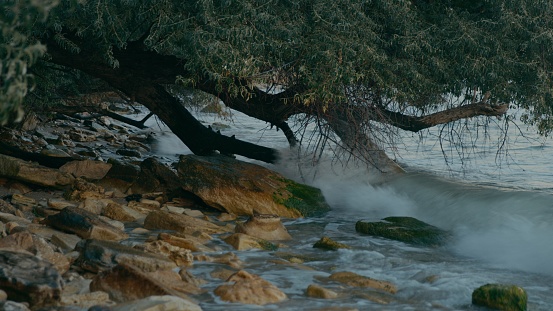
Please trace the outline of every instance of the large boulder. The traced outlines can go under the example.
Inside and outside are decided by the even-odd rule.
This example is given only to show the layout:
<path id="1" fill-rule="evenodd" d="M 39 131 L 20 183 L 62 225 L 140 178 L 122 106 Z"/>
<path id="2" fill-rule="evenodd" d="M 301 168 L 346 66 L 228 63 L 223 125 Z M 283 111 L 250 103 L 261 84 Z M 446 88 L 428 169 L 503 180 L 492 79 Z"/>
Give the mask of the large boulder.
<path id="1" fill-rule="evenodd" d="M 282 223 L 279 216 L 274 215 L 267 215 L 253 214 L 246 222 L 242 223 L 237 223 L 235 230 L 236 233 L 243 233 L 255 237 L 262 239 L 271 241 L 284 240 L 288 240 L 292 239 L 292 238 Z"/>
<path id="2" fill-rule="evenodd" d="M 60 301 L 63 283 L 62 279 L 59 273 L 53 265 L 30 254 L 25 252 L 17 252 L 5 250 L 0 250 L 0 288 L 7 293 L 9 300 L 24 302 L 28 302 L 31 307 L 37 307 L 54 304 Z"/>
<path id="3" fill-rule="evenodd" d="M 370 222 L 358 221 L 355 226 L 356 231 L 362 233 L 374 236 L 382 237 L 411 244 L 430 246 L 438 246 L 443 244 L 450 236 L 448 232 L 411 217 L 387 217 L 378 222 Z"/>
<path id="4" fill-rule="evenodd" d="M 181 156 L 177 168 L 178 175 L 183 189 L 193 193 L 199 197 L 207 204 L 222 211 L 238 215 L 253 215 L 254 211 L 260 214 L 274 214 L 282 217 L 295 218 L 320 214 L 326 212 L 330 209 L 319 189 L 297 183 L 279 174 L 264 167 L 223 156 L 202 157 L 193 155 Z"/>
<path id="5" fill-rule="evenodd" d="M 480 287 L 473 291 L 472 296 L 472 304 L 482 306 L 492 309 L 510 311 L 523 311 L 527 310 L 527 294 L 525 290 L 520 287 L 514 285 L 492 284 L 487 284 Z"/>

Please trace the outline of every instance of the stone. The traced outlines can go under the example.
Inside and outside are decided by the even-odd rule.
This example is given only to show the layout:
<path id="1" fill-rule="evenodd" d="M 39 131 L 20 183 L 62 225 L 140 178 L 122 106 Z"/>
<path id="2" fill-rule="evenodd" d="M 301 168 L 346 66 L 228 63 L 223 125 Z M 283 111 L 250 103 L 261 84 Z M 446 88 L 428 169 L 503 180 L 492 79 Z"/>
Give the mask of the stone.
<path id="1" fill-rule="evenodd" d="M 190 236 L 185 237 L 181 237 L 167 233 L 160 233 L 158 236 L 158 240 L 160 240 L 181 248 L 188 249 L 194 252 L 210 252 L 214 250 L 204 245 L 200 239 Z"/>
<path id="2" fill-rule="evenodd" d="M 393 294 L 397 293 L 397 289 L 395 285 L 389 282 L 378 280 L 363 276 L 357 274 L 352 272 L 337 272 L 330 275 L 328 279 L 335 281 L 351 286 L 356 287 L 372 288 Z"/>
<path id="3" fill-rule="evenodd" d="M 75 250 L 79 251 L 79 256 L 75 263 L 82 268 L 95 273 L 112 268 L 119 264 L 124 264 L 131 265 L 146 272 L 168 269 L 173 269 L 177 267 L 174 262 L 162 255 L 150 253 L 111 241 L 93 240 L 83 240 L 77 244 Z"/>
<path id="4" fill-rule="evenodd" d="M 5 213 L 15 215 L 17 211 L 16 207 L 15 207 L 11 204 L 1 199 L 0 200 L 0 213 Z"/>
<path id="5" fill-rule="evenodd" d="M 285 178 L 279 174 L 261 166 L 240 161 L 229 157 L 219 156 L 207 156 L 182 155 L 177 167 L 180 183 L 183 189 L 192 193 L 199 197 L 207 204 L 224 212 L 240 215 L 253 215 L 254 211 L 261 214 L 274 214 L 282 217 L 295 218 L 322 214 L 330 209 L 319 189 L 304 185 Z"/>
<path id="6" fill-rule="evenodd" d="M 202 309 L 200 306 L 188 300 L 178 297 L 166 295 L 162 296 L 153 296 L 124 303 L 119 304 L 109 309 L 112 311 L 135 311 L 139 310 L 144 311 L 201 311 Z"/>
<path id="7" fill-rule="evenodd" d="M 431 246 L 439 246 L 444 244 L 449 239 L 450 235 L 448 232 L 411 217 L 388 217 L 379 222 L 370 222 L 358 221 L 355 226 L 357 232 L 390 239 L 416 245 Z"/>
<path id="8" fill-rule="evenodd" d="M 90 142 L 95 141 L 97 140 L 96 133 L 94 132 L 78 128 L 74 128 L 69 132 L 69 136 L 73 141 L 82 142 Z"/>
<path id="9" fill-rule="evenodd" d="M 85 210 L 72 207 L 67 207 L 57 214 L 49 216 L 45 219 L 43 223 L 60 230 L 73 233 L 84 239 L 117 240 L 123 240 L 128 238 L 128 236 L 125 232 L 102 220 L 96 215 Z"/>
<path id="10" fill-rule="evenodd" d="M 106 205 L 102 210 L 101 214 L 114 220 L 125 222 L 131 222 L 135 221 L 139 219 L 145 218 L 145 215 L 135 210 L 125 206 L 119 204 L 114 202 L 113 202 Z"/>
<path id="11" fill-rule="evenodd" d="M 254 214 L 244 223 L 237 223 L 235 229 L 235 233 L 242 233 L 247 234 L 251 236 L 270 241 L 281 240 L 288 240 L 292 239 L 292 238 L 282 223 L 279 216 L 275 215 L 261 214 Z"/>
<path id="12" fill-rule="evenodd" d="M 3 301 L 5 302 L 0 302 L 0 310 L 9 311 L 30 311 L 26 303 L 20 303 L 13 301 Z"/>
<path id="13" fill-rule="evenodd" d="M 12 204 L 19 207 L 19 208 L 24 207 L 31 208 L 37 205 L 37 201 L 35 199 L 19 194 L 13 194 L 11 200 L 11 204 Z"/>
<path id="14" fill-rule="evenodd" d="M 131 265 L 119 264 L 111 269 L 99 273 L 92 281 L 90 285 L 91 292 L 99 290 L 107 292 L 113 301 L 120 302 L 130 301 L 145 298 L 150 296 L 165 295 L 170 295 L 180 297 L 187 300 L 191 300 L 187 295 L 168 286 L 159 281 L 161 278 L 152 277 Z"/>
<path id="15" fill-rule="evenodd" d="M 47 187 L 62 188 L 72 185 L 74 178 L 69 174 L 61 172 L 58 170 L 44 167 L 34 163 L 28 162 L 8 156 L 0 154 L 0 176 L 6 177 L 41 186 Z"/>
<path id="16" fill-rule="evenodd" d="M 195 256 L 195 260 L 200 261 L 217 263 L 224 264 L 236 269 L 240 269 L 243 265 L 243 262 L 233 253 L 231 252 L 220 255 L 212 256 L 208 256 L 204 254 L 200 254 Z"/>
<path id="17" fill-rule="evenodd" d="M 278 249 L 278 246 L 268 241 L 245 234 L 241 233 L 235 233 L 223 239 L 226 243 L 232 246 L 237 250 L 241 251 L 255 248 L 260 249 L 272 251 Z"/>
<path id="18" fill-rule="evenodd" d="M 347 249 L 351 248 L 348 245 L 337 242 L 328 237 L 324 236 L 312 246 L 315 248 L 317 248 L 329 250 L 337 250 L 342 248 Z"/>
<path id="19" fill-rule="evenodd" d="M 306 295 L 309 297 L 315 298 L 330 299 L 334 299 L 338 297 L 337 293 L 333 291 L 320 286 L 318 285 L 312 284 L 311 283 L 306 290 Z"/>
<path id="20" fill-rule="evenodd" d="M 10 251 L 4 250 L 0 250 L 0 288 L 7 293 L 9 299 L 18 302 L 28 302 L 31 307 L 39 307 L 54 304 L 60 301 L 63 284 L 62 279 L 58 271 L 54 268 L 52 264 L 27 253 Z"/>
<path id="21" fill-rule="evenodd" d="M 61 199 L 51 198 L 47 200 L 47 206 L 52 209 L 59 210 L 61 210 L 65 208 L 71 206 L 71 207 L 75 207 L 75 204 L 72 202 L 67 201 L 63 199 Z"/>
<path id="22" fill-rule="evenodd" d="M 124 156 L 129 157 L 141 158 L 142 156 L 140 152 L 135 150 L 123 148 L 121 149 L 116 150 L 116 154 Z"/>
<path id="23" fill-rule="evenodd" d="M 132 201 L 128 203 L 129 208 L 131 208 L 139 211 L 143 210 L 148 211 L 159 210 L 160 208 L 160 204 L 158 201 L 146 199 L 142 199 L 138 202 L 136 201 Z"/>
<path id="24" fill-rule="evenodd" d="M 6 301 L 7 299 L 7 293 L 5 291 L 1 290 L 0 291 L 0 301 Z"/>
<path id="25" fill-rule="evenodd" d="M 190 250 L 172 245 L 164 241 L 157 240 L 143 244 L 142 248 L 146 251 L 152 253 L 158 254 L 162 254 L 166 256 L 174 262 L 178 266 L 192 266 L 194 258 Z"/>
<path id="26" fill-rule="evenodd" d="M 472 304 L 498 310 L 513 311 L 523 311 L 527 310 L 527 301 L 528 299 L 526 291 L 522 288 L 514 285 L 496 284 L 486 284 L 473 291 L 472 296 Z"/>
<path id="27" fill-rule="evenodd" d="M 75 177 L 83 177 L 89 180 L 99 180 L 105 177 L 109 170 L 111 169 L 112 165 L 101 161 L 89 160 L 83 160 L 81 161 L 72 161 L 65 164 L 59 168 L 60 171 L 66 173 L 70 174 Z"/>
<path id="28" fill-rule="evenodd" d="M 4 213 L 0 212 L 0 222 L 2 222 L 6 224 L 9 223 L 15 223 L 19 225 L 20 226 L 26 227 L 27 225 L 31 224 L 31 221 L 25 218 L 11 214 L 7 213 Z"/>
<path id="29" fill-rule="evenodd" d="M 224 222 L 226 222 L 233 221 L 237 219 L 237 216 L 234 214 L 225 213 L 221 213 L 221 214 L 217 216 L 217 220 Z"/>
<path id="30" fill-rule="evenodd" d="M 95 291 L 93 292 L 80 294 L 66 295 L 62 295 L 61 299 L 60 304 L 64 306 L 77 306 L 81 308 L 85 308 L 87 309 L 93 306 L 97 305 L 101 305 L 106 306 L 115 305 L 110 299 L 108 293 L 101 291 Z"/>
<path id="31" fill-rule="evenodd" d="M 269 282 L 256 275 L 251 274 L 243 270 L 240 270 L 227 279 L 226 283 L 232 283 L 218 286 L 214 291 L 215 295 L 219 296 L 223 300 L 229 302 L 235 302 L 247 304 L 263 305 L 271 303 L 277 303 L 286 300 L 287 298 L 286 294 Z"/>
<path id="32" fill-rule="evenodd" d="M 82 239 L 76 235 L 70 234 L 60 233 L 56 233 L 51 236 L 51 243 L 56 246 L 60 248 L 62 251 L 67 252 L 74 250 L 78 242 L 80 242 Z"/>
<path id="33" fill-rule="evenodd" d="M 112 200 L 108 199 L 100 199 L 92 197 L 87 197 L 79 204 L 78 208 L 83 209 L 96 215 L 101 215 L 102 211 L 108 204 L 113 203 L 114 203 Z"/>
<path id="34" fill-rule="evenodd" d="M 177 214 L 161 210 L 151 212 L 147 215 L 144 221 L 144 228 L 149 229 L 154 229 L 173 230 L 177 232 L 190 234 L 197 231 L 210 234 L 216 234 L 228 232 L 228 228 L 219 226 L 208 221 L 182 214 Z"/>
<path id="35" fill-rule="evenodd" d="M 180 188 L 179 179 L 174 171 L 154 158 L 146 158 L 140 165 L 140 172 L 136 180 L 131 189 L 135 193 L 141 193 L 161 191 L 167 193 Z"/>

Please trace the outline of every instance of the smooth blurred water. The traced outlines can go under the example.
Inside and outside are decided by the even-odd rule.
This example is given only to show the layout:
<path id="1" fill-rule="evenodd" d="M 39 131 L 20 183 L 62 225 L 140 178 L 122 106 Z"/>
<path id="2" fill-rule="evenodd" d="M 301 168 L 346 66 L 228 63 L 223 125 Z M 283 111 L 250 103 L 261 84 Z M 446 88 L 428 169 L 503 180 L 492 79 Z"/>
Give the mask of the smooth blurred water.
<path id="1" fill-rule="evenodd" d="M 530 130 L 509 127 L 509 150 L 498 155 L 492 127 L 488 142 L 471 144 L 470 152 L 456 159 L 455 146 L 442 146 L 428 138 L 422 145 L 419 136 L 401 132 L 402 142 L 394 154 L 409 173 L 384 181 L 377 179 L 363 167 L 343 166 L 325 158 L 313 167 L 309 158 L 300 160 L 289 152 L 284 134 L 234 111 L 232 120 L 222 120 L 213 114 L 197 114 L 206 125 L 216 122 L 228 124 L 230 128 L 220 130 L 225 134 L 281 150 L 288 157 L 278 165 L 267 165 L 289 177 L 320 187 L 333 210 L 323 217 L 285 221 L 294 241 L 285 243 L 291 247 L 279 251 L 316 258 L 299 266 L 273 263 L 275 253 L 260 251 L 235 252 L 246 264 L 245 269 L 270 281 L 286 293 L 290 299 L 277 305 L 245 307 L 221 302 L 211 294 L 206 294 L 200 303 L 205 310 L 314 310 L 331 306 L 350 307 L 364 310 L 476 310 L 471 304 L 471 294 L 474 289 L 487 283 L 511 283 L 524 287 L 529 295 L 529 310 L 553 310 L 553 187 L 552 142 L 539 137 Z M 454 233 L 454 238 L 450 245 L 440 248 L 413 247 L 403 243 L 356 234 L 354 227 L 357 220 L 377 220 L 388 216 L 411 216 Z M 363 293 L 352 292 L 334 300 L 322 300 L 305 297 L 304 292 L 308 285 L 314 283 L 338 290 L 337 284 L 325 283 L 319 279 L 337 271 L 351 271 L 374 278 L 394 282 L 400 291 L 386 304 L 375 303 L 363 298 Z M 162 125 L 156 131 L 156 153 L 169 159 L 190 151 Z M 329 252 L 313 249 L 312 245 L 323 236 L 351 245 L 353 249 Z M 205 286 L 209 293 L 222 282 L 209 276 L 212 266 L 207 263 L 197 263 L 191 272 L 210 281 Z M 437 137 L 439 128 L 426 133 L 426 137 Z M 233 251 L 229 246 L 223 251 Z"/>

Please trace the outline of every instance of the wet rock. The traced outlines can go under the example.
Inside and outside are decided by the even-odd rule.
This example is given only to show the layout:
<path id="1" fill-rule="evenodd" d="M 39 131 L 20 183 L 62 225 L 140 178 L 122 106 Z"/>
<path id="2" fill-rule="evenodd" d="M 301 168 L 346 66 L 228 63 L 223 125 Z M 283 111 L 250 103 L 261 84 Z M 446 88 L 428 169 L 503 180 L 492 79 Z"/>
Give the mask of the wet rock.
<path id="1" fill-rule="evenodd" d="M 89 180 L 99 180 L 105 177 L 108 172 L 111 168 L 111 164 L 100 161 L 88 160 L 81 161 L 75 161 L 69 162 L 65 164 L 59 168 L 60 171 L 65 173 L 70 174 L 75 177 L 83 177 Z"/>
<path id="2" fill-rule="evenodd" d="M 57 210 L 61 210 L 65 208 L 66 207 L 75 207 L 75 203 L 67 201 L 63 199 L 61 199 L 51 198 L 47 200 L 47 206 L 52 209 Z"/>
<path id="3" fill-rule="evenodd" d="M 526 291 L 522 288 L 514 285 L 494 284 L 487 284 L 480 287 L 473 291 L 472 296 L 472 304 L 498 310 L 513 311 L 523 311 L 527 310 L 527 300 L 528 300 Z"/>
<path id="4" fill-rule="evenodd" d="M 116 152 L 116 154 L 129 157 L 141 158 L 142 156 L 140 152 L 135 150 L 129 149 L 118 149 Z"/>
<path id="5" fill-rule="evenodd" d="M 112 241 L 90 240 L 83 240 L 77 244 L 76 249 L 80 254 L 76 262 L 81 268 L 92 272 L 96 272 L 110 269 L 119 264 L 123 264 L 132 265 L 146 272 L 159 270 L 176 268 L 175 263 L 166 257 L 158 254 L 149 253 Z"/>
<path id="6" fill-rule="evenodd" d="M 259 214 L 254 213 L 254 215 L 249 217 L 249 219 L 244 223 L 237 223 L 235 229 L 235 233 L 243 233 L 255 237 L 266 240 L 289 240 L 292 238 L 287 231 L 280 219 L 277 215 Z"/>
<path id="7" fill-rule="evenodd" d="M 357 232 L 404 242 L 417 245 L 432 246 L 438 246 L 447 241 L 450 236 L 448 232 L 423 222 L 411 217 L 388 217 L 379 222 L 368 222 L 358 221 L 355 226 Z"/>
<path id="8" fill-rule="evenodd" d="M 68 186 L 73 183 L 74 179 L 71 175 L 49 168 L 8 156 L 0 154 L 0 176 L 9 177 L 7 178 L 16 179 L 25 182 L 47 187 L 55 187 L 59 188 Z"/>
<path id="9" fill-rule="evenodd" d="M 356 287 L 360 287 L 371 288 L 387 292 L 393 294 L 397 293 L 397 289 L 395 285 L 389 282 L 378 280 L 363 276 L 357 274 L 352 272 L 336 272 L 329 276 L 329 279 L 335 281 L 351 286 Z"/>
<path id="10" fill-rule="evenodd" d="M 107 163 L 112 165 L 111 169 L 108 172 L 105 178 L 110 179 L 118 179 L 127 182 L 131 183 L 135 181 L 140 173 L 140 166 L 136 165 L 130 163 L 124 162 L 114 159 L 108 159 Z"/>
<path id="11" fill-rule="evenodd" d="M 227 283 L 233 283 L 219 286 L 213 292 L 223 300 L 229 302 L 235 302 L 247 304 L 265 305 L 271 303 L 277 303 L 287 299 L 286 294 L 269 282 L 256 275 L 251 274 L 243 270 L 241 270 L 231 276 L 227 281 Z"/>
<path id="12" fill-rule="evenodd" d="M 37 201 L 35 199 L 19 194 L 13 194 L 11 200 L 11 204 L 12 204 L 20 208 L 20 209 L 31 208 L 37 205 Z"/>
<path id="13" fill-rule="evenodd" d="M 130 265 L 120 264 L 111 269 L 101 272 L 95 277 L 90 285 L 91 292 L 99 290 L 107 292 L 113 301 L 120 302 L 130 301 L 145 298 L 150 296 L 169 295 L 180 297 L 187 300 L 191 299 L 184 293 L 174 289 L 161 282 L 161 278 L 149 275 L 138 269 Z"/>
<path id="14" fill-rule="evenodd" d="M 82 142 L 89 142 L 96 141 L 97 139 L 97 133 L 87 130 L 79 128 L 74 128 L 69 132 L 69 136 L 73 141 Z"/>
<path id="15" fill-rule="evenodd" d="M 313 284 L 309 285 L 306 291 L 306 295 L 309 297 L 327 299 L 334 299 L 338 297 L 337 293 L 333 291 L 320 286 L 318 285 Z"/>
<path id="16" fill-rule="evenodd" d="M 209 205 L 222 211 L 239 215 L 253 215 L 254 211 L 261 214 L 273 214 L 283 217 L 294 218 L 319 214 L 326 212 L 329 208 L 324 199 L 319 189 L 297 183 L 285 178 L 279 174 L 261 166 L 236 160 L 232 158 L 223 156 L 203 157 L 192 155 L 187 155 L 180 158 L 177 169 L 182 187 L 187 191 L 192 192 Z"/>
<path id="17" fill-rule="evenodd" d="M 202 311 L 201 307 L 194 303 L 188 300 L 173 296 L 166 295 L 164 296 L 153 296 L 120 304 L 111 308 L 110 311 L 134 311 L 138 310 L 157 311 Z"/>
<path id="18" fill-rule="evenodd" d="M 223 239 L 226 243 L 232 246 L 237 250 L 247 250 L 255 248 L 260 249 L 272 251 L 278 249 L 278 246 L 268 241 L 245 234 L 241 233 L 235 233 Z"/>
<path id="19" fill-rule="evenodd" d="M 216 234 L 228 232 L 227 228 L 219 226 L 208 221 L 182 214 L 177 214 L 164 211 L 153 211 L 146 216 L 144 223 L 144 228 L 149 229 L 154 229 L 173 230 L 177 232 L 186 233 L 190 234 L 198 231 L 210 234 Z"/>
<path id="20" fill-rule="evenodd" d="M 134 209 L 140 211 L 140 210 L 147 211 L 145 210 L 150 211 L 159 210 L 161 205 L 158 201 L 146 199 L 142 199 L 139 201 L 132 201 L 128 203 L 129 208 Z"/>
<path id="21" fill-rule="evenodd" d="M 221 255 L 213 256 L 208 256 L 204 254 L 200 254 L 195 256 L 195 260 L 200 261 L 217 263 L 224 264 L 236 269 L 240 269 L 243 265 L 243 263 L 236 255 L 236 254 L 230 252 Z"/>
<path id="22" fill-rule="evenodd" d="M 0 302 L 0 310 L 11 311 L 30 311 L 26 303 L 20 303 L 13 301 L 2 301 L 4 302 Z"/>
<path id="23" fill-rule="evenodd" d="M 58 271 L 50 263 L 29 254 L 4 250 L 0 250 L 0 288 L 6 292 L 10 300 L 21 302 L 28 302 L 33 308 L 56 303 L 60 300 L 63 282 Z"/>
<path id="24" fill-rule="evenodd" d="M 324 236 L 312 246 L 315 248 L 317 248 L 331 250 L 336 250 L 342 248 L 348 249 L 350 248 L 348 245 L 341 243 L 335 241 L 328 237 Z"/>
<path id="25" fill-rule="evenodd" d="M 141 246 L 140 248 L 148 252 L 158 254 L 162 254 L 166 256 L 171 260 L 178 266 L 191 266 L 193 263 L 194 257 L 189 249 L 181 248 L 160 240 L 155 240 L 157 241 L 148 242 Z"/>
<path id="26" fill-rule="evenodd" d="M 225 213 L 221 213 L 221 214 L 217 216 L 217 220 L 225 222 L 232 221 L 236 220 L 237 218 L 238 217 L 234 214 Z"/>
<path id="27" fill-rule="evenodd" d="M 129 238 L 126 233 L 103 220 L 94 214 L 82 209 L 71 207 L 67 207 L 57 214 L 49 216 L 45 219 L 43 223 L 60 230 L 73 233 L 84 239 L 115 240 L 123 240 Z"/>

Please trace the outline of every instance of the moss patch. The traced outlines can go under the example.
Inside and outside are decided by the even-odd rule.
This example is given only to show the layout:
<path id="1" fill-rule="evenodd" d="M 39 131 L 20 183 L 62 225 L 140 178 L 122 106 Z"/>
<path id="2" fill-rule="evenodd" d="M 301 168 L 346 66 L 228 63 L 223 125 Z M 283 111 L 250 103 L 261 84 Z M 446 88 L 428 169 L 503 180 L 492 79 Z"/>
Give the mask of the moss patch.
<path id="1" fill-rule="evenodd" d="M 278 190 L 273 193 L 273 198 L 277 203 L 282 204 L 288 208 L 296 210 L 301 213 L 302 216 L 307 217 L 320 215 L 329 211 L 330 207 L 326 202 L 324 197 L 320 189 L 292 181 L 292 180 L 283 179 L 279 181 L 286 183 L 283 189 Z"/>

